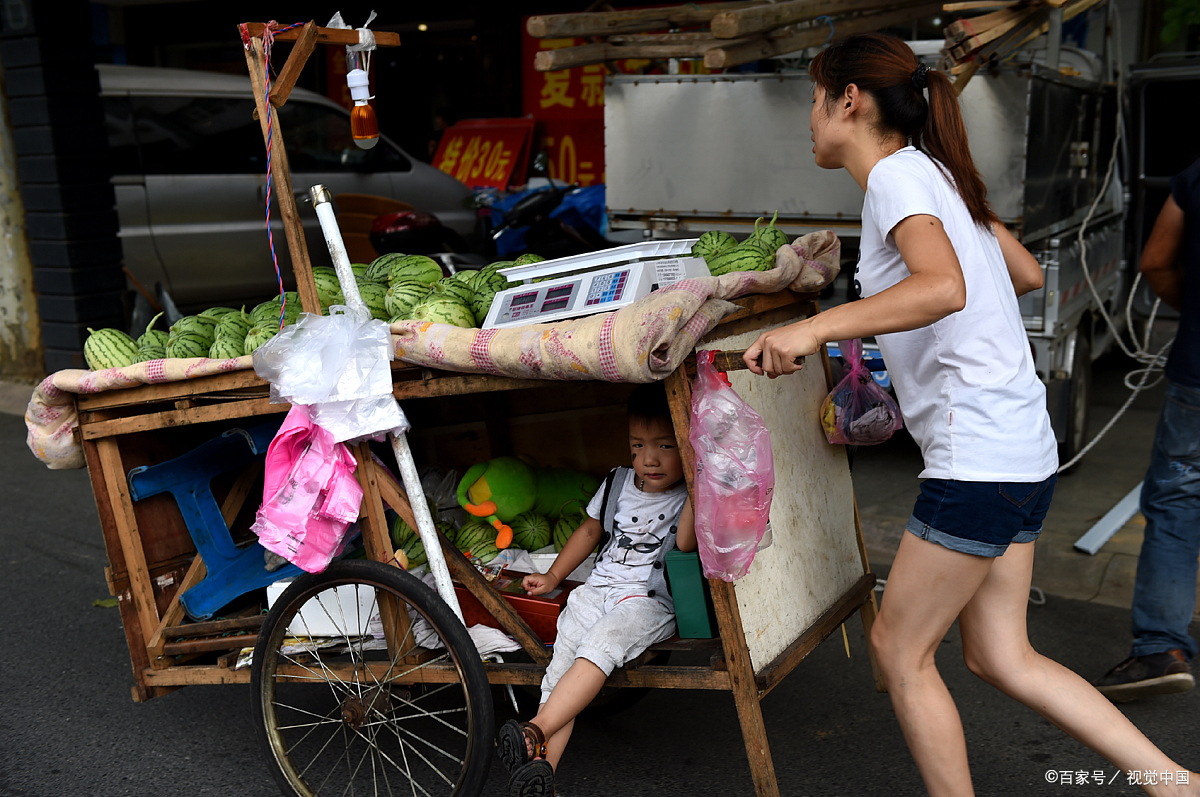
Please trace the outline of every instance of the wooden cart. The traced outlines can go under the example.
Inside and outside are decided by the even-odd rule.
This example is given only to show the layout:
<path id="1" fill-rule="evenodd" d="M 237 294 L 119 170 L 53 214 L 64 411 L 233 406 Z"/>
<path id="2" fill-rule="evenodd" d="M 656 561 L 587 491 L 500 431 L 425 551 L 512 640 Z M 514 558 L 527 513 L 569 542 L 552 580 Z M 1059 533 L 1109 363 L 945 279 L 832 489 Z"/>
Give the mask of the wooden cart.
<path id="1" fill-rule="evenodd" d="M 442 549 L 452 574 L 523 648 L 515 660 L 479 663 L 465 631 L 433 591 L 388 564 L 393 552 L 384 514 L 387 505 L 416 527 L 408 497 L 366 443 L 352 447 L 364 496 L 360 519 L 367 562 L 336 563 L 325 575 L 300 577 L 265 619 L 255 607 L 214 620 L 188 623 L 179 597 L 206 577 L 207 569 L 176 497 L 165 492 L 135 500 L 128 475 L 132 469 L 171 461 L 235 429 L 246 429 L 284 413 L 289 406 L 269 403 L 269 384 L 246 371 L 78 397 L 79 427 L 109 557 L 108 582 L 119 603 L 134 672 L 133 699 L 143 701 L 191 684 L 251 683 L 261 698 L 257 719 L 286 793 L 314 794 L 320 791 L 291 760 L 295 751 L 285 739 L 281 692 L 315 680 L 333 692 L 333 709 L 290 709 L 338 725 L 348 740 L 380 741 L 377 719 L 392 720 L 430 696 L 417 717 L 434 730 L 411 741 L 393 720 L 399 756 L 408 751 L 426 762 L 443 754 L 455 764 L 434 768 L 455 794 L 476 794 L 486 775 L 494 726 L 487 683 L 537 686 L 551 654 L 529 626 L 444 536 Z M 875 614 L 874 582 L 862 543 L 844 449 L 827 445 L 814 416 L 831 384 L 827 356 L 820 363 L 789 379 L 764 380 L 738 370 L 740 357 L 723 358 L 735 387 L 772 428 L 777 480 L 772 515 L 774 541 L 739 583 L 709 582 L 721 636 L 711 640 L 669 640 L 610 676 L 608 686 L 732 691 L 758 795 L 779 795 L 759 703 L 810 651 L 857 610 L 868 633 Z M 412 449 L 421 463 L 461 468 L 481 459 L 520 451 L 534 439 L 553 464 L 601 472 L 628 459 L 621 430 L 629 385 L 598 382 L 556 382 L 440 372 L 395 363 L 393 392 L 413 422 Z M 387 648 L 368 656 L 349 635 L 335 653 L 291 647 L 287 626 L 312 616 L 315 596 L 340 595 L 334 589 L 366 590 L 382 622 Z M 246 51 L 265 137 L 274 142 L 273 176 L 304 308 L 315 311 L 317 300 L 275 114 L 269 114 L 260 39 L 251 25 Z M 699 348 L 741 351 L 762 331 L 818 311 L 812 297 L 785 292 L 747 298 L 702 341 Z M 212 494 L 236 545 L 252 519 L 261 485 L 261 455 L 211 480 Z M 694 357 L 665 380 L 690 492 L 695 474 L 688 434 Z M 347 43 L 352 32 L 318 29 L 310 23 L 294 34 L 298 42 L 269 97 L 280 105 L 315 42 Z M 657 664 L 653 656 L 661 650 L 710 651 L 704 665 Z M 466 729 L 450 733 L 451 750 L 431 738 L 450 724 L 444 718 L 462 719 Z M 257 644 L 255 668 L 236 668 L 239 649 Z M 431 627 L 447 652 L 437 653 L 417 637 Z M 373 750 L 370 766 L 411 768 Z M 464 704 L 452 711 L 427 707 L 449 697 Z"/>

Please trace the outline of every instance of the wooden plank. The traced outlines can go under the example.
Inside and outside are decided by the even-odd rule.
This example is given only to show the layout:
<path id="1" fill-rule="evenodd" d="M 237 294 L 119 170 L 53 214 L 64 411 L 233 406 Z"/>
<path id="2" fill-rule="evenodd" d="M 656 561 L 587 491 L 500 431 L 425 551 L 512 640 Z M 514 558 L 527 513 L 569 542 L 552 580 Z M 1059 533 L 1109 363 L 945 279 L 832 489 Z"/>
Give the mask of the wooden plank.
<path id="1" fill-rule="evenodd" d="M 257 641 L 257 633 L 242 633 L 228 636 L 202 638 L 168 642 L 164 644 L 164 657 L 197 655 L 217 651 L 224 651 L 239 650 L 244 647 L 252 647 Z"/>
<path id="2" fill-rule="evenodd" d="M 181 595 L 204 579 L 207 573 L 206 566 L 198 553 L 185 576 L 179 584 L 170 604 L 160 620 L 159 624 L 147 645 L 148 652 L 154 663 L 164 655 L 164 645 L 168 630 L 178 630 L 170 627 L 177 626 L 183 618 L 184 612 L 180 599 Z"/>
<path id="3" fill-rule="evenodd" d="M 297 210 L 292 187 L 287 155 L 278 122 L 278 114 L 270 113 L 266 95 L 262 40 L 254 37 L 244 51 L 253 89 L 256 106 L 265 144 L 271 148 L 271 172 L 275 202 L 281 217 L 302 307 L 306 312 L 319 313 L 320 304 L 312 274 L 311 266 L 302 226 Z M 357 34 L 353 33 L 353 43 L 357 43 Z"/>
<path id="4" fill-rule="evenodd" d="M 140 629 L 144 640 L 150 640 L 157 629 L 159 618 L 153 591 L 153 585 L 147 566 L 119 449 L 116 441 L 110 438 L 97 441 L 97 448 L 108 498 L 113 509 L 113 517 L 130 580 L 130 597 L 139 620 Z"/>
<path id="5" fill-rule="evenodd" d="M 273 106 L 278 108 L 285 104 L 308 59 L 314 50 L 317 42 L 317 27 L 314 21 L 309 20 L 301 29 L 289 56 L 272 87 L 270 95 L 270 101 Z"/>
<path id="6" fill-rule="evenodd" d="M 1053 7 L 1063 7 L 1063 22 L 1069 20 L 1081 13 L 1099 4 L 1106 0 L 1080 0 L 1065 6 L 1060 3 L 1049 0 L 1043 0 Z M 1027 35 L 1005 53 L 1018 49 L 1048 31 L 1049 23 L 1044 23 Z"/>
<path id="7" fill-rule="evenodd" d="M 721 12 L 714 16 L 711 23 L 712 35 L 719 39 L 732 39 L 760 34 L 791 24 L 808 21 L 822 15 L 835 16 L 857 11 L 876 9 L 885 4 L 877 0 L 793 0 L 789 2 L 780 2 Z M 902 5 L 904 2 L 893 2 L 886 5 Z"/>
<path id="8" fill-rule="evenodd" d="M 729 68 L 754 61 L 795 52 L 809 47 L 823 44 L 831 36 L 827 25 L 811 28 L 791 36 L 771 39 L 767 38 L 755 39 L 748 43 L 732 47 L 715 48 L 707 51 L 704 57 L 706 68 Z M 869 32 L 905 23 L 940 12 L 941 3 L 910 6 L 897 10 L 835 21 L 833 40 L 838 40 L 858 33 Z"/>
<path id="9" fill-rule="evenodd" d="M 948 36 L 947 40 L 947 47 L 953 59 L 962 60 L 971 53 L 988 43 L 1002 36 L 1015 27 L 1025 23 L 1035 12 L 1018 13 L 1013 11 L 1006 11 L 1010 16 L 1006 19 L 990 26 L 986 29 L 974 29 L 972 33 L 960 39 L 958 44 L 952 45 Z"/>
<path id="10" fill-rule="evenodd" d="M 202 406 L 183 410 L 172 410 L 131 417 L 85 423 L 80 419 L 83 440 L 93 440 L 140 432 L 214 421 L 288 412 L 291 404 L 272 404 L 267 397 Z"/>
<path id="11" fill-rule="evenodd" d="M 174 639 L 214 635 L 240 631 L 259 631 L 265 619 L 265 615 L 256 614 L 248 617 L 238 617 L 173 626 L 166 629 L 166 635 Z"/>
<path id="12" fill-rule="evenodd" d="M 185 380 L 145 385 L 90 394 L 78 394 L 76 398 L 78 408 L 82 412 L 114 407 L 133 406 L 205 394 L 226 394 L 230 391 L 243 388 L 262 388 L 265 392 L 269 387 L 269 383 L 262 379 L 251 369 L 247 369 Z"/>
<path id="13" fill-rule="evenodd" d="M 1018 20 L 1033 10 L 1029 7 L 1021 7 L 1001 10 L 975 17 L 958 19 L 952 22 L 943 29 L 947 42 L 958 42 L 988 30 L 994 26 Z"/>
<path id="14" fill-rule="evenodd" d="M 377 562 L 390 562 L 394 553 L 380 495 L 379 476 L 367 441 L 351 447 L 357 463 L 355 474 L 363 491 L 362 506 L 363 514 L 360 525 L 363 542 L 368 557 Z M 406 610 L 401 610 L 395 598 L 389 595 L 379 601 L 380 616 L 388 648 L 392 655 L 396 655 L 400 641 L 408 637 L 411 627 L 411 621 Z"/>
<path id="15" fill-rule="evenodd" d="M 871 598 L 876 579 L 874 573 L 866 573 L 849 590 L 781 653 L 761 670 L 756 677 L 756 685 L 763 697 L 782 681 L 797 665 L 861 606 Z"/>
<path id="16" fill-rule="evenodd" d="M 694 26 L 709 22 L 718 12 L 762 4 L 759 2 L 727 2 L 699 5 L 691 4 L 650 9 L 531 16 L 526 24 L 526 31 L 535 38 L 566 38 L 599 36 L 660 30 L 669 28 Z"/>
<path id="17" fill-rule="evenodd" d="M 341 29 L 318 27 L 315 30 L 315 42 L 320 44 L 345 45 L 359 44 L 359 35 L 356 29 Z M 384 47 L 400 46 L 401 42 L 399 34 L 395 32 L 385 31 L 373 31 L 377 46 Z M 303 29 L 293 29 L 276 33 L 273 39 L 277 42 L 296 41 L 302 34 Z M 244 23 L 250 36 L 260 40 L 265 27 L 265 23 L 255 22 Z"/>
<path id="18" fill-rule="evenodd" d="M 540 51 L 535 54 L 534 67 L 539 72 L 555 71 L 625 59 L 701 58 L 708 50 L 723 46 L 727 47 L 750 42 L 749 38 L 730 40 L 720 40 L 709 38 L 675 43 L 611 44 L 602 42 Z"/>
<path id="19" fill-rule="evenodd" d="M 1026 1 L 1024 0 L 966 0 L 963 2 L 953 2 L 943 4 L 942 9 L 946 12 L 951 12 L 1003 8 L 1009 8 Z"/>

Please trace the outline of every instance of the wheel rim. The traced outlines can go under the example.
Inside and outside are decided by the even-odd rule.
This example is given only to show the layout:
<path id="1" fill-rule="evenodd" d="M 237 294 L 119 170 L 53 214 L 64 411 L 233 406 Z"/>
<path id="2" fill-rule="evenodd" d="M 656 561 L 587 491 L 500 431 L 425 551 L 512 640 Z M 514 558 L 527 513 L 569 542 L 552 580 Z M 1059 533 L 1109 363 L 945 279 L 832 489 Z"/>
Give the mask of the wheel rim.
<path id="1" fill-rule="evenodd" d="M 269 748 L 290 789 L 302 796 L 366 794 L 458 795 L 468 759 L 474 754 L 472 726 L 477 721 L 458 654 L 452 650 L 430 651 L 431 635 L 445 646 L 429 616 L 395 589 L 379 583 L 325 581 L 292 597 L 272 632 L 262 664 L 261 709 Z M 396 632 L 395 656 L 366 644 L 358 634 L 389 600 L 429 624 L 430 633 L 418 636 L 412 624 L 406 632 Z M 294 618 L 307 637 L 324 633 L 310 628 L 324 622 L 339 631 L 339 644 L 325 648 L 290 646 L 288 628 Z M 420 683 L 433 672 L 449 683 Z"/>

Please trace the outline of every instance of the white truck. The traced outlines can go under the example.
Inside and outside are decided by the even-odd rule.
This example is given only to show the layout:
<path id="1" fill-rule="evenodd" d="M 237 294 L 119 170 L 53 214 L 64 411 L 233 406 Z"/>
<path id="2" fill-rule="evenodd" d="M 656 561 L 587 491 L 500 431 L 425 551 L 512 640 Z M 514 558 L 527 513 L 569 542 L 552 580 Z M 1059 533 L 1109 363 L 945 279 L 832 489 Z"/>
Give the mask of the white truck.
<path id="1" fill-rule="evenodd" d="M 1115 132 L 1116 92 L 1098 76 L 1097 58 L 1075 51 L 1070 71 L 1030 63 L 979 72 L 962 92 L 961 103 L 975 161 L 987 185 L 993 209 L 1043 264 L 1045 287 L 1021 298 L 1020 305 L 1038 373 L 1047 386 L 1048 407 L 1064 461 L 1085 445 L 1092 361 L 1113 345 L 1113 335 L 1098 313 L 1102 304 L 1115 319 L 1123 307 L 1130 282 L 1125 256 L 1123 191 L 1116 175 L 1096 206 L 1085 231 L 1086 257 L 1097 295 L 1087 286 L 1077 236 L 1103 182 Z M 853 268 L 857 255 L 863 193 L 843 170 L 825 171 L 813 163 L 809 127 L 812 87 L 806 71 L 797 69 L 769 74 L 615 76 L 608 80 L 605 97 L 606 195 L 610 227 L 654 238 L 694 237 L 711 228 L 747 235 L 755 219 L 779 212 L 778 226 L 790 235 L 831 228 L 843 241 L 843 272 L 822 300 L 829 304 L 854 298 Z"/>

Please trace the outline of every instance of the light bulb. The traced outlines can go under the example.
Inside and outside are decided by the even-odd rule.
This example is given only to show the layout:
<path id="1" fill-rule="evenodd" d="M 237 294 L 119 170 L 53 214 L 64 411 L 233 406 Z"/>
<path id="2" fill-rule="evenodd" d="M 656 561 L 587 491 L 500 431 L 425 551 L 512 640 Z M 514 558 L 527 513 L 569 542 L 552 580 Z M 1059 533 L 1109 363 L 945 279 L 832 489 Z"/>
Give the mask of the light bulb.
<path id="1" fill-rule="evenodd" d="M 374 111 L 369 104 L 369 80 L 366 70 L 358 68 L 347 71 L 347 82 L 354 104 L 351 114 L 351 130 L 352 138 L 356 146 L 364 150 L 373 148 L 378 142 L 379 133 L 377 120 Z"/>

